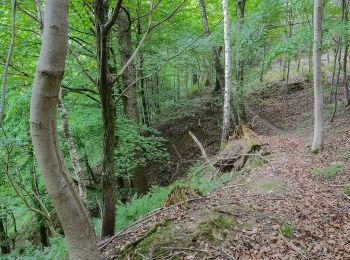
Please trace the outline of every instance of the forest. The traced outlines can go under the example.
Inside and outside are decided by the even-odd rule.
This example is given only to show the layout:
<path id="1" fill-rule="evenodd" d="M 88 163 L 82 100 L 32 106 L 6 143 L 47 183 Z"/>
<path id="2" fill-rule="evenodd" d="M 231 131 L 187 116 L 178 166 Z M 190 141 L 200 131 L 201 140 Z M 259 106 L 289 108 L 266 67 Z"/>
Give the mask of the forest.
<path id="1" fill-rule="evenodd" d="M 34 0 L 3 0 L 0 4 L 0 75 L 0 259 L 86 260 L 113 259 L 350 259 L 350 148 L 350 103 L 348 65 L 350 37 L 349 18 L 350 0 Z"/>

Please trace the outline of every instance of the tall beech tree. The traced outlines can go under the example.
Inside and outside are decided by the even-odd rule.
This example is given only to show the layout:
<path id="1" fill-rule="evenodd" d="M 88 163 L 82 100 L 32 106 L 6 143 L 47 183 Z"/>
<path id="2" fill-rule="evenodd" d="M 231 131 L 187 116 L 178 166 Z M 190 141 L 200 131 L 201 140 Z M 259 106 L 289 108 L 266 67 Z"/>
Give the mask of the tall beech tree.
<path id="1" fill-rule="evenodd" d="M 322 150 L 323 144 L 323 117 L 322 113 L 323 107 L 322 82 L 321 56 L 322 34 L 322 0 L 314 0 L 314 17 L 313 21 L 314 25 L 314 35 L 313 58 L 313 67 L 314 101 L 314 132 L 312 146 L 312 151 L 317 153 L 318 151 Z"/>
<path id="2" fill-rule="evenodd" d="M 229 137 L 230 123 L 230 111 L 231 111 L 230 107 L 231 77 L 231 59 L 230 36 L 229 14 L 228 5 L 228 0 L 223 0 L 222 5 L 223 3 L 224 26 L 224 34 L 225 56 L 225 81 L 224 96 L 223 119 L 223 124 L 221 140 L 221 148 L 226 143 Z"/>
<path id="3" fill-rule="evenodd" d="M 90 224 L 83 202 L 79 197 L 64 163 L 59 146 L 57 138 L 57 126 L 56 115 L 59 92 L 64 71 L 68 39 L 68 0 L 47 0 L 45 5 L 44 26 L 42 37 L 42 45 L 36 72 L 30 110 L 30 120 L 32 141 L 35 155 L 42 173 L 45 185 L 49 196 L 61 222 L 65 235 L 69 252 L 70 259 L 89 259 L 94 260 L 100 258 L 97 248 L 94 232 Z"/>

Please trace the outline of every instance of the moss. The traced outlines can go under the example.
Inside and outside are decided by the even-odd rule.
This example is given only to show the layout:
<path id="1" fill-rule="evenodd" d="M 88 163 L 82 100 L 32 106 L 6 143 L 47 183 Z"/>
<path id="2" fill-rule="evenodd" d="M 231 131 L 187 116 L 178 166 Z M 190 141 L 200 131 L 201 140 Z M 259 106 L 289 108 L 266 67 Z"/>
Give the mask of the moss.
<path id="1" fill-rule="evenodd" d="M 263 188 L 269 190 L 271 190 L 275 188 L 276 186 L 276 184 L 270 181 L 268 181 L 262 185 Z"/>
<path id="2" fill-rule="evenodd" d="M 227 229 L 232 228 L 235 226 L 235 222 L 231 219 L 220 215 L 220 216 L 213 219 L 206 223 L 203 223 L 200 227 L 200 235 L 204 237 L 208 240 L 210 241 L 214 241 L 215 237 L 214 233 L 218 232 L 219 233 L 225 238 L 227 237 L 227 233 L 222 229 Z"/>

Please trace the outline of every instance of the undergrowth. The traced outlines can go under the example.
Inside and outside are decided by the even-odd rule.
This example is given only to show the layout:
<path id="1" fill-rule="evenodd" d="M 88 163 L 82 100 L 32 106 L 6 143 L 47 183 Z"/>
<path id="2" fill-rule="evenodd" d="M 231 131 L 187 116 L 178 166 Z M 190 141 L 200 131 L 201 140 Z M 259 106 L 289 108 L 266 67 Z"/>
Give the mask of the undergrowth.
<path id="1" fill-rule="evenodd" d="M 130 202 L 123 204 L 120 203 L 117 207 L 117 216 L 116 225 L 117 229 L 121 229 L 142 217 L 147 213 L 153 210 L 161 207 L 168 195 L 172 190 L 176 186 L 184 186 L 188 187 L 192 189 L 196 189 L 205 194 L 210 192 L 220 186 L 224 183 L 232 179 L 232 173 L 227 173 L 223 174 L 212 179 L 204 175 L 207 169 L 204 169 L 202 164 L 197 163 L 192 166 L 189 170 L 188 179 L 183 179 L 176 181 L 170 185 L 166 187 L 153 186 L 150 191 L 145 195 L 139 198 L 133 197 Z"/>
<path id="2" fill-rule="evenodd" d="M 11 253 L 5 256 L 4 255 L 0 256 L 0 259 L 9 260 L 17 259 L 30 260 L 64 260 L 68 259 L 68 253 L 65 240 L 62 236 L 58 236 L 50 238 L 50 247 L 46 247 L 42 249 L 40 249 L 33 245 L 30 241 L 26 240 L 16 245 L 15 249 L 12 250 Z"/>
<path id="3" fill-rule="evenodd" d="M 312 170 L 313 173 L 318 175 L 322 175 L 325 178 L 331 178 L 337 174 L 341 169 L 342 168 L 341 164 L 337 163 L 333 163 L 329 165 L 330 166 L 320 168 L 316 168 Z"/>

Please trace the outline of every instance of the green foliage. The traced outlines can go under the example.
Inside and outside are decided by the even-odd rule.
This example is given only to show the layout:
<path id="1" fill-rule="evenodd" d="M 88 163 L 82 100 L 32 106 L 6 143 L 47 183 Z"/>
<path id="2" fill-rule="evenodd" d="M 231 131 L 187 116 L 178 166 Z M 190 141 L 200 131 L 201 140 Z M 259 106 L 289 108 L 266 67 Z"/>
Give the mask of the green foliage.
<path id="1" fill-rule="evenodd" d="M 189 176 L 188 181 L 184 180 L 179 180 L 170 185 L 171 186 L 163 187 L 153 186 L 150 191 L 145 195 L 139 198 L 135 196 L 126 204 L 119 204 L 117 207 L 117 212 L 116 225 L 119 230 L 134 221 L 135 221 L 143 216 L 147 213 L 162 206 L 169 193 L 171 192 L 176 185 L 189 187 L 192 189 L 197 189 L 203 193 L 208 193 L 220 186 L 224 183 L 232 179 L 232 175 L 228 173 L 223 174 L 212 179 L 203 175 L 203 170 L 205 169 L 202 164 L 198 163 L 190 168 L 188 176 Z"/>
<path id="2" fill-rule="evenodd" d="M 50 247 L 46 247 L 42 249 L 36 248 L 30 241 L 26 240 L 16 245 L 16 248 L 8 255 L 0 259 L 9 260 L 15 259 L 32 260 L 65 260 L 68 258 L 68 254 L 66 245 L 64 237 L 57 236 L 50 238 Z"/>
<path id="3" fill-rule="evenodd" d="M 280 231 L 283 236 L 287 238 L 290 238 L 294 236 L 295 230 L 293 225 L 288 223 L 282 223 L 282 225 L 280 227 Z"/>
<path id="4" fill-rule="evenodd" d="M 168 154 L 164 145 L 165 141 L 156 130 L 142 125 L 136 125 L 126 120 L 120 120 L 118 123 L 118 145 L 116 151 L 116 173 L 124 177 L 126 172 L 132 174 L 137 167 L 144 166 L 148 163 L 153 162 L 161 162 L 166 163 L 168 158 Z"/>
<path id="5" fill-rule="evenodd" d="M 326 167 L 318 168 L 312 170 L 313 173 L 319 175 L 321 175 L 326 178 L 331 178 L 337 174 L 342 168 L 342 165 L 336 162 L 335 162 L 330 165 Z"/>
<path id="6" fill-rule="evenodd" d="M 341 186 L 341 192 L 347 196 L 350 196 L 350 186 L 348 183 L 346 186 L 345 184 L 342 188 Z"/>

